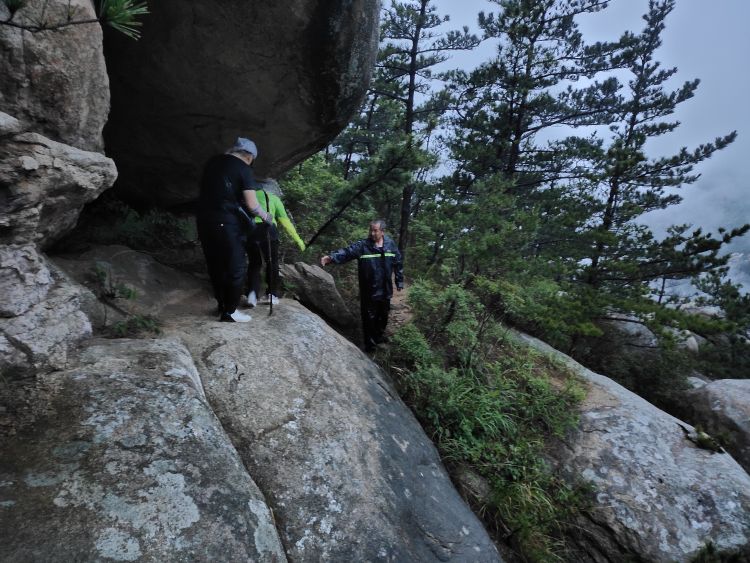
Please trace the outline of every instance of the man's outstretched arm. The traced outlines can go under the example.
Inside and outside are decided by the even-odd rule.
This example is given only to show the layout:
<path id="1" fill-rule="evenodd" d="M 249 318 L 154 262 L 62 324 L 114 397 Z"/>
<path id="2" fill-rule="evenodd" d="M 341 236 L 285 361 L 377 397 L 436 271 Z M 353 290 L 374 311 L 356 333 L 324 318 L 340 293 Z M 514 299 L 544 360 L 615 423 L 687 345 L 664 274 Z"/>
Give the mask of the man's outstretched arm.
<path id="1" fill-rule="evenodd" d="M 340 264 L 356 259 L 362 256 L 364 252 L 365 242 L 364 240 L 360 240 L 345 248 L 339 249 L 321 257 L 320 263 L 323 267 L 331 263 Z"/>

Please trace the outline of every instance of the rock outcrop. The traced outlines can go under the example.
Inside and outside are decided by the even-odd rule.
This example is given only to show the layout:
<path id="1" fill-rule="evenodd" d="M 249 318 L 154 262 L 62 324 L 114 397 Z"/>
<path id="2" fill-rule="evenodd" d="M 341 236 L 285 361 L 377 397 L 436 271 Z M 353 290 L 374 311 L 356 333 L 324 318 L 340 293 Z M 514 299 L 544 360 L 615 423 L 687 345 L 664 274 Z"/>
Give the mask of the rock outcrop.
<path id="1" fill-rule="evenodd" d="M 172 323 L 167 332 L 183 341 L 193 354 L 210 401 L 256 481 L 269 498 L 288 557 L 295 561 L 499 561 L 499 555 L 484 529 L 454 489 L 434 447 L 381 371 L 358 349 L 301 306 L 290 300 L 282 300 L 270 318 L 257 308 L 249 325 L 208 324 L 191 319 Z"/>
<path id="2" fill-rule="evenodd" d="M 80 304 L 92 296 L 54 268 L 40 252 L 74 228 L 82 207 L 112 185 L 117 175 L 114 163 L 102 154 L 102 132 L 109 106 L 108 78 L 104 64 L 101 29 L 98 23 L 68 26 L 59 30 L 34 33 L 9 26 L 0 26 L 0 196 L 0 292 L 3 296 L 0 312 L 0 373 L 11 381 L 23 374 L 64 369 L 69 359 L 69 351 L 82 339 L 91 335 L 91 325 Z M 94 18 L 92 4 L 85 0 L 51 0 L 43 3 L 29 2 L 14 15 L 14 22 L 29 24 L 42 15 L 51 23 Z M 5 3 L 0 3 L 0 18 L 7 19 L 9 14 Z"/>
<path id="3" fill-rule="evenodd" d="M 720 550 L 732 550 L 750 545 L 750 477 L 731 456 L 699 448 L 685 437 L 681 421 L 665 413 L 606 377 L 594 373 L 543 343 L 525 335 L 518 335 L 523 341 L 567 363 L 588 384 L 589 392 L 583 404 L 579 428 L 562 443 L 550 457 L 559 472 L 572 483 L 584 480 L 594 486 L 593 506 L 588 515 L 578 523 L 579 534 L 575 539 L 581 547 L 583 561 L 622 561 L 627 555 L 646 561 L 689 561 L 710 541 Z"/>
<path id="4" fill-rule="evenodd" d="M 275 176 L 320 149 L 344 127 L 363 97 L 377 50 L 379 3 L 375 0 L 260 3 L 241 0 L 194 2 L 187 4 L 177 0 L 162 0 L 149 5 L 150 13 L 143 20 L 143 35 L 137 43 L 116 33 L 105 32 L 105 51 L 111 80 L 112 112 L 105 131 L 108 153 L 116 159 L 121 176 L 116 190 L 129 199 L 169 206 L 195 200 L 201 166 L 210 155 L 224 151 L 238 135 L 249 136 L 259 145 L 259 156 L 255 166 L 259 176 Z"/>
<path id="5" fill-rule="evenodd" d="M 102 31 L 98 23 L 68 26 L 59 30 L 33 33 L 8 26 L 0 26 L 0 110 L 17 118 L 25 130 L 39 133 L 53 140 L 86 150 L 103 152 L 102 130 L 109 110 L 109 86 L 102 48 Z M 72 20 L 89 20 L 96 17 L 90 0 L 51 0 L 44 2 L 27 2 L 14 16 L 14 21 L 29 24 L 42 17 L 49 23 L 61 23 L 67 20 L 69 12 Z M 6 20 L 9 14 L 5 3 L 0 2 L 0 19 Z"/>
<path id="6" fill-rule="evenodd" d="M 87 286 L 95 293 L 108 292 L 108 319 L 118 319 L 117 313 L 138 315 L 160 318 L 166 315 L 178 315 L 192 311 L 185 311 L 185 303 L 205 301 L 205 310 L 215 310 L 215 303 L 208 299 L 208 283 L 161 264 L 148 254 L 119 245 L 93 247 L 82 253 L 74 255 L 59 255 L 52 258 L 53 262 L 63 269 L 78 283 Z M 96 305 L 97 309 L 84 308 L 90 318 L 99 320 L 106 305 L 100 302 Z"/>
<path id="7" fill-rule="evenodd" d="M 4 531 L 0 554 L 2 561 L 244 561 L 279 562 L 286 561 L 271 514 L 263 498 L 206 401 L 190 354 L 176 342 L 164 340 L 89 341 L 82 351 L 76 368 L 43 376 L 19 379 L 0 387 L 0 404 L 8 405 L 0 414 L 0 527 Z"/>
<path id="8" fill-rule="evenodd" d="M 750 473 L 750 380 L 725 379 L 716 380 L 685 392 L 681 396 L 680 406 L 686 420 L 700 426 L 711 435 L 720 439 L 725 444 L 727 451 Z"/>
<path id="9" fill-rule="evenodd" d="M 282 265 L 281 273 L 284 284 L 306 307 L 320 315 L 336 328 L 346 333 L 356 330 L 358 326 L 357 320 L 347 306 L 337 289 L 333 277 L 327 272 L 317 265 L 310 265 L 303 262 Z"/>
<path id="10" fill-rule="evenodd" d="M 81 310 L 88 293 L 82 288 L 72 283 L 31 246 L 0 246 L 0 292 L 3 296 L 3 304 L 0 308 L 0 376 L 13 379 L 21 374 L 63 369 L 67 366 L 69 352 L 82 339 L 91 336 L 92 330 L 89 319 Z"/>
<path id="11" fill-rule="evenodd" d="M 139 288 L 132 312 L 156 312 L 155 303 L 171 303 L 158 310 L 163 337 L 155 340 L 94 341 L 85 344 L 77 361 L 70 361 L 66 370 L 45 376 L 20 378 L 3 387 L 7 404 L 14 405 L 0 425 L 14 435 L 0 455 L 0 482 L 13 484 L 0 489 L 0 525 L 12 525 L 25 518 L 29 534 L 22 534 L 5 548 L 8 557 L 45 556 L 65 528 L 75 539 L 62 554 L 69 559 L 84 558 L 85 550 L 102 557 L 162 559 L 170 548 L 185 558 L 212 559 L 222 540 L 232 552 L 219 558 L 264 561 L 260 547 L 277 554 L 261 498 L 252 491 L 255 481 L 269 502 L 286 556 L 294 561 L 500 561 L 497 550 L 478 521 L 452 486 L 436 451 L 382 372 L 359 350 L 294 300 L 282 299 L 271 317 L 263 306 L 255 309 L 251 324 L 216 323 L 206 282 L 184 281 L 179 287 L 204 287 L 203 293 L 176 289 L 163 268 L 147 256 L 110 247 L 96 250 L 85 260 L 57 260 L 76 277 L 88 268 L 87 260 L 107 259 L 120 284 Z M 55 532 L 34 548 L 29 533 L 47 527 Z M 172 283 L 144 284 L 145 279 Z M 77 532 L 91 526 L 90 535 Z M 20 456 L 22 446 L 32 454 Z M 226 430 L 231 447 L 218 424 Z"/>
<path id="12" fill-rule="evenodd" d="M 117 173 L 113 161 L 99 153 L 86 151 L 48 139 L 37 133 L 26 132 L 0 138 L 0 201 L 4 203 L 3 214 L 0 218 L 0 244 L 35 244 L 44 249 L 74 228 L 83 205 L 93 200 L 114 183 Z"/>

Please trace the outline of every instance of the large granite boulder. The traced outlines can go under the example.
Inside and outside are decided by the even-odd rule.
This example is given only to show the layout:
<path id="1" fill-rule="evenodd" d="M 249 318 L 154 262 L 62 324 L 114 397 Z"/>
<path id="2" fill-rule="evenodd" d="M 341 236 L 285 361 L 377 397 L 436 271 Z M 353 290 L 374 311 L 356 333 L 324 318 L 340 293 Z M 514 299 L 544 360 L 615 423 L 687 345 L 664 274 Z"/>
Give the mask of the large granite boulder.
<path id="1" fill-rule="evenodd" d="M 3 212 L 0 218 L 0 244 L 34 244 L 44 248 L 61 238 L 75 226 L 80 212 L 84 205 L 93 200 L 113 184 L 117 174 L 113 161 L 99 153 L 87 151 L 53 141 L 36 133 L 24 132 L 0 138 L 0 199 L 3 203 Z M 2 121 L 13 124 L 13 120 L 7 114 Z M 7 126 L 12 130 L 19 127 L 16 120 L 14 126 Z"/>
<path id="2" fill-rule="evenodd" d="M 750 380 L 726 379 L 710 382 L 681 394 L 680 404 L 686 419 L 696 425 L 700 425 L 709 434 L 720 438 L 726 446 L 727 451 L 750 473 Z"/>
<path id="3" fill-rule="evenodd" d="M 33 33 L 9 26 L 0 26 L 0 108 L 19 119 L 26 130 L 40 133 L 53 140 L 83 149 L 102 152 L 103 147 L 102 132 L 109 109 L 109 83 L 102 50 L 102 31 L 98 22 L 81 25 L 72 25 L 58 30 Z M 65 22 L 70 12 L 72 20 L 85 20 L 95 18 L 91 0 L 50 0 L 43 2 L 27 2 L 14 16 L 14 22 L 30 24 L 43 15 L 49 23 Z M 5 20 L 10 16 L 5 2 L 0 2 L 0 19 Z"/>
<path id="4" fill-rule="evenodd" d="M 594 373 L 543 343 L 520 333 L 518 338 L 566 363 L 586 382 L 589 389 L 581 408 L 579 427 L 549 455 L 559 473 L 572 483 L 584 480 L 594 486 L 593 505 L 587 516 L 578 522 L 579 533 L 574 539 L 581 548 L 581 560 L 598 562 L 627 560 L 628 556 L 636 560 L 689 562 L 710 541 L 722 552 L 746 547 L 750 544 L 750 477 L 731 456 L 699 448 L 687 438 L 683 427 L 692 432 L 693 428 L 662 411 L 604 376 Z"/>
<path id="5" fill-rule="evenodd" d="M 359 350 L 294 300 L 282 299 L 270 317 L 266 308 L 255 308 L 250 324 L 216 323 L 207 286 L 201 296 L 185 290 L 178 299 L 172 283 L 140 284 L 142 279 L 165 279 L 161 266 L 145 255 L 136 256 L 112 249 L 98 249 L 100 259 L 105 251 L 120 284 L 140 287 L 133 311 L 148 311 L 151 303 L 173 301 L 160 312 L 162 334 L 171 342 L 180 341 L 190 352 L 211 405 L 255 481 L 269 500 L 287 556 L 293 561 L 367 561 L 500 561 L 499 554 L 480 523 L 454 489 L 436 451 L 406 406 L 402 403 L 384 374 Z M 145 354 L 138 343 L 129 342 L 121 348 L 98 349 L 112 366 L 150 365 L 152 360 L 136 360 Z M 162 408 L 160 398 L 136 395 L 146 410 Z M 72 261 L 57 260 L 61 266 L 80 267 Z"/>
<path id="6" fill-rule="evenodd" d="M 116 189 L 128 199 L 170 206 L 195 200 L 201 167 L 210 155 L 224 151 L 238 135 L 248 136 L 257 142 L 260 154 L 255 166 L 259 176 L 274 176 L 322 148 L 344 127 L 358 107 L 367 86 L 377 50 L 379 3 L 375 0 L 319 0 L 308 2 L 249 2 L 245 0 L 197 1 L 162 0 L 149 4 L 150 14 L 143 18 L 143 36 L 136 42 L 108 29 L 105 34 L 105 52 L 111 81 L 112 111 L 105 132 L 108 153 L 117 161 L 121 176 Z"/>
<path id="7" fill-rule="evenodd" d="M 268 495 L 288 558 L 295 561 L 499 561 L 499 555 L 479 521 L 456 492 L 435 449 L 381 370 L 354 346 L 296 302 L 283 299 L 270 316 L 256 308 L 252 323 L 235 325 L 192 318 L 175 319 L 166 324 L 165 332 L 180 339 L 191 351 L 200 372 L 208 398 L 258 485 Z"/>
<path id="8" fill-rule="evenodd" d="M 0 381 L 0 404 L 9 405 L 0 412 L 0 529 L 5 531 L 0 547 L 1 561 L 239 561 L 280 562 L 286 561 L 269 509 L 206 400 L 190 354 L 176 342 L 165 340 L 92 341 L 82 352 L 77 368 L 24 380 Z"/>
<path id="9" fill-rule="evenodd" d="M 339 293 L 332 276 L 318 265 L 310 265 L 303 262 L 298 262 L 294 264 L 286 264 L 281 267 L 281 274 L 285 287 L 293 293 L 307 308 L 320 315 L 335 327 L 345 332 L 350 332 L 358 327 L 358 322 Z"/>

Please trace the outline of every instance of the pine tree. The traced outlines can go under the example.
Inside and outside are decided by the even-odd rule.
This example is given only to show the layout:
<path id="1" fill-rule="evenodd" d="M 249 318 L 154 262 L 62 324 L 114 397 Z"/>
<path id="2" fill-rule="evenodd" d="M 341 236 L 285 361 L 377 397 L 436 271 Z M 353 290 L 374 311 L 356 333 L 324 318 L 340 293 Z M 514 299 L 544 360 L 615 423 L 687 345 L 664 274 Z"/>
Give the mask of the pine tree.
<path id="1" fill-rule="evenodd" d="M 595 289 L 621 295 L 648 293 L 649 283 L 655 280 L 690 278 L 723 265 L 727 260 L 718 253 L 722 246 L 747 231 L 748 225 L 728 231 L 721 229 L 718 238 L 687 225 L 673 226 L 663 240 L 657 241 L 651 231 L 637 221 L 646 212 L 678 205 L 682 197 L 667 190 L 691 184 L 699 178 L 693 167 L 731 143 L 737 135 L 733 132 L 690 150 L 684 147 L 670 157 L 648 157 L 646 146 L 649 140 L 675 131 L 680 122 L 669 119 L 678 106 L 694 96 L 699 80 L 688 81 L 675 90 L 667 90 L 667 83 L 677 72 L 676 68 L 664 69 L 655 58 L 667 17 L 674 7 L 674 0 L 652 1 L 644 18 L 646 25 L 641 34 L 625 37 L 627 46 L 620 57 L 629 74 L 627 85 L 620 86 L 611 111 L 610 140 L 588 155 L 591 171 L 585 188 L 596 197 L 585 203 L 591 217 L 580 234 L 590 242 L 589 264 L 582 273 L 582 281 Z"/>
<path id="2" fill-rule="evenodd" d="M 373 97 L 377 96 L 397 102 L 403 109 L 403 117 L 399 128 L 405 136 L 407 143 L 421 145 L 423 140 L 415 140 L 418 124 L 430 124 L 433 117 L 443 109 L 436 103 L 419 104 L 419 98 L 428 94 L 433 77 L 433 67 L 448 60 L 450 51 L 471 49 L 478 44 L 478 39 L 465 28 L 461 31 L 452 31 L 445 34 L 438 34 L 435 30 L 450 18 L 437 15 L 435 7 L 430 0 L 411 0 L 399 3 L 393 0 L 389 8 L 384 11 L 381 38 L 384 44 L 380 51 L 377 70 L 371 92 Z M 412 212 L 413 198 L 418 182 L 416 176 L 402 187 L 399 220 L 399 248 L 404 255 L 409 236 L 409 225 Z M 434 124 L 427 126 L 427 132 L 434 128 Z"/>

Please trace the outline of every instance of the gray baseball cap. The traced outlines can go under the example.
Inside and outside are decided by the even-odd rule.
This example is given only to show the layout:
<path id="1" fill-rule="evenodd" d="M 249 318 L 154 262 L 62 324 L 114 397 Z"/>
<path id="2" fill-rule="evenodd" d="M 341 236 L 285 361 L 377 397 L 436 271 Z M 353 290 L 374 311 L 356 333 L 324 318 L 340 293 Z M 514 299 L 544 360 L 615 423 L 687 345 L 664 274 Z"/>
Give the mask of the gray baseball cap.
<path id="1" fill-rule="evenodd" d="M 252 154 L 255 159 L 258 155 L 258 151 L 255 143 L 249 139 L 240 137 L 238 137 L 233 146 L 231 151 L 243 151 Z"/>

